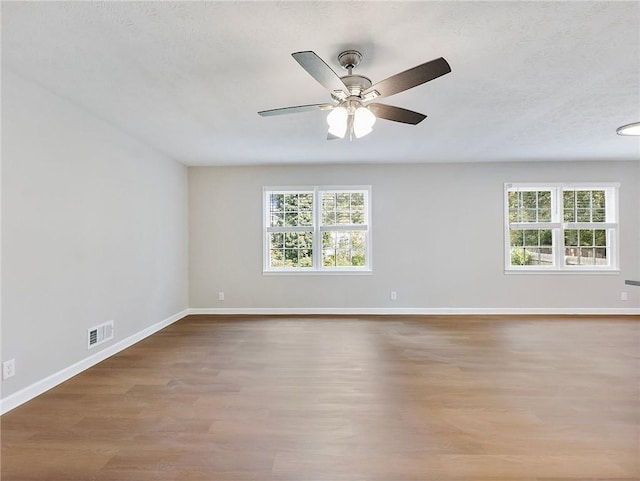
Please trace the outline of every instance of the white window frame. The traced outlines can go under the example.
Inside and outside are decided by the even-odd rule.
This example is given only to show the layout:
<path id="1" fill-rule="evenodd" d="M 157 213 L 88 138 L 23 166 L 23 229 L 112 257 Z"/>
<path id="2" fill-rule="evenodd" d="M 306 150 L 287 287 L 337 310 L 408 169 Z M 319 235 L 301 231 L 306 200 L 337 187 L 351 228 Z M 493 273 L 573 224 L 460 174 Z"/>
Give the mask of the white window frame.
<path id="1" fill-rule="evenodd" d="M 505 183 L 503 203 L 504 209 L 503 217 L 504 221 L 504 273 L 559 273 L 563 274 L 588 273 L 602 274 L 619 272 L 619 244 L 618 240 L 619 222 L 619 183 L 601 182 L 581 183 Z M 574 266 L 564 264 L 565 247 L 564 242 L 564 231 L 576 229 L 607 229 L 607 257 L 609 264 L 605 266 L 585 265 Z M 552 233 L 552 243 L 554 255 L 553 264 L 549 266 L 537 265 L 511 266 L 511 244 L 510 231 L 512 227 L 535 229 L 550 229 Z M 607 222 L 564 222 L 563 215 L 563 190 L 605 190 L 607 198 L 606 207 L 606 214 Z M 551 191 L 551 222 L 531 222 L 511 223 L 509 219 L 509 211 L 508 192 L 513 189 L 519 189 L 525 191 Z"/>
<path id="2" fill-rule="evenodd" d="M 330 186 L 319 185 L 315 186 L 263 186 L 263 274 L 268 275 L 274 274 L 297 275 L 338 274 L 371 274 L 372 270 L 371 211 L 371 197 L 372 189 L 370 185 L 336 185 Z M 365 266 L 345 266 L 323 267 L 322 262 L 322 233 L 326 231 L 353 231 L 356 230 L 365 231 Z M 270 262 L 270 236 L 271 232 L 312 232 L 313 241 L 313 267 L 271 267 Z M 269 196 L 274 193 L 278 194 L 295 193 L 313 193 L 313 200 L 312 226 L 271 227 Z M 360 192 L 364 193 L 364 206 L 365 224 L 322 226 L 322 196 L 324 192 L 335 193 L 349 193 Z"/>

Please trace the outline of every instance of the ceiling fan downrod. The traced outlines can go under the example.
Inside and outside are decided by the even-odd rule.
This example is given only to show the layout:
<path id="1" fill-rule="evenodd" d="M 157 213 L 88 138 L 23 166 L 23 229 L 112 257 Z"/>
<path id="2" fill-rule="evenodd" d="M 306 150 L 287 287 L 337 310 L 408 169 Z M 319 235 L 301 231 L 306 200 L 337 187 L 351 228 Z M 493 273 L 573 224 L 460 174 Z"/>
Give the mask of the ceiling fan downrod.
<path id="1" fill-rule="evenodd" d="M 373 85 L 372 84 L 371 80 L 367 77 L 353 73 L 353 69 L 361 63 L 362 55 L 359 51 L 353 50 L 347 50 L 342 52 L 338 56 L 338 61 L 343 68 L 347 70 L 348 74 L 340 78 L 349 91 L 350 96 L 354 96 L 360 98 L 362 101 L 362 93 Z M 342 96 L 338 94 L 337 96 L 339 100 L 346 100 Z"/>

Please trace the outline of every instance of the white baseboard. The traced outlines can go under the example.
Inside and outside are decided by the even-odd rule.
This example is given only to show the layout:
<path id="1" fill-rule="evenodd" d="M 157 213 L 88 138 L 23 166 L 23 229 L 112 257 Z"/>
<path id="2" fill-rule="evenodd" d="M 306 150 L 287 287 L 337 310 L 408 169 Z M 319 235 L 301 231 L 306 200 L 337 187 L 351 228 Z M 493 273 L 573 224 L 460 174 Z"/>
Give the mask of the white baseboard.
<path id="1" fill-rule="evenodd" d="M 184 317 L 188 314 L 188 309 L 186 309 L 148 327 L 129 337 L 109 346 L 102 350 L 78 362 L 24 388 L 23 389 L 0 400 L 0 414 L 3 414 L 32 399 L 102 361 L 144 339 Z"/>
<path id="2" fill-rule="evenodd" d="M 614 316 L 623 315 L 640 315 L 640 308 L 188 308 L 188 315 L 206 314 L 213 315 L 610 315 Z"/>

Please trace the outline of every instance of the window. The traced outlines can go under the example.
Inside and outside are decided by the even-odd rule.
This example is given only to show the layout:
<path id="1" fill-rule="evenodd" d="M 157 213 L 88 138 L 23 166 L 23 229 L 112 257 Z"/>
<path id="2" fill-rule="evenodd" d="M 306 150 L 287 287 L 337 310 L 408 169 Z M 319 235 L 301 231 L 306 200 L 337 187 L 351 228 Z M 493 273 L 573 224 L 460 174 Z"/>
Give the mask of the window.
<path id="1" fill-rule="evenodd" d="M 617 207 L 618 184 L 505 184 L 505 270 L 520 271 L 558 271 L 617 270 L 617 236 L 618 232 Z"/>
<path id="2" fill-rule="evenodd" d="M 371 188 L 367 187 L 308 187 L 264 188 L 264 272 L 303 272 L 370 271 L 370 198 Z"/>

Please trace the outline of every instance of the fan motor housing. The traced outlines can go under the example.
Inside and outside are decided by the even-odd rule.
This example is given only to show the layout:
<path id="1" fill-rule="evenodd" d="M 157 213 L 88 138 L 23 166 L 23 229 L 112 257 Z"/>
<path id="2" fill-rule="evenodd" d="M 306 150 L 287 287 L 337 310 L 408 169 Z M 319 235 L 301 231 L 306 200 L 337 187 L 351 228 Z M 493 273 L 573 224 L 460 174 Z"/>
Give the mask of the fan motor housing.
<path id="1" fill-rule="evenodd" d="M 349 90 L 352 96 L 353 95 L 359 96 L 362 92 L 366 90 L 372 86 L 371 80 L 367 77 L 360 75 L 353 74 L 351 75 L 344 76 L 340 78 L 344 84 Z"/>

